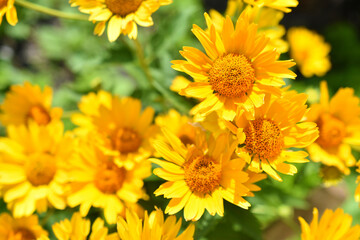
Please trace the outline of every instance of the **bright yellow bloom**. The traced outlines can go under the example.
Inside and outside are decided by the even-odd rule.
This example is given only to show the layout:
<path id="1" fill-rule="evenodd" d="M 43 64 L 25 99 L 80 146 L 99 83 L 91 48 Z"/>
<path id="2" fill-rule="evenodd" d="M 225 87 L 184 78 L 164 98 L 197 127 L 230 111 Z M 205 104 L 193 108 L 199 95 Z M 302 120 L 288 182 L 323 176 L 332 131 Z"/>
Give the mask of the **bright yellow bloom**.
<path id="1" fill-rule="evenodd" d="M 95 140 L 106 155 L 113 156 L 116 164 L 120 167 L 124 166 L 128 169 L 132 169 L 135 163 L 145 160 L 151 155 L 153 150 L 148 140 L 155 135 L 155 128 L 152 124 L 154 111 L 151 107 L 147 107 L 144 111 L 141 111 L 141 104 L 140 100 L 132 98 L 121 98 L 114 96 L 107 92 L 101 91 L 97 94 L 91 93 L 81 99 L 79 104 L 79 108 L 82 114 L 76 114 L 72 117 L 72 121 L 80 127 L 74 131 L 81 136 L 88 133 L 99 134 Z"/>
<path id="2" fill-rule="evenodd" d="M 296 0 L 244 0 L 245 3 L 250 4 L 254 6 L 261 7 L 267 7 L 276 9 L 284 12 L 287 13 L 291 12 L 291 9 L 288 7 L 297 7 L 298 3 L 298 1 Z"/>
<path id="3" fill-rule="evenodd" d="M 307 98 L 305 94 L 297 94 L 293 91 L 288 92 L 284 92 L 281 98 L 268 95 L 265 98 L 265 103 L 262 107 L 255 109 L 255 115 L 249 114 L 245 111 L 243 114 L 239 113 L 234 120 L 234 124 L 228 122 L 228 127 L 237 137 L 240 145 L 237 150 L 238 156 L 249 156 L 244 158 L 250 165 L 248 169 L 257 172 L 264 171 L 278 181 L 283 181 L 276 171 L 284 174 L 293 175 L 298 171 L 294 165 L 285 163 L 285 162 L 294 163 L 299 163 L 308 162 L 307 158 L 307 153 L 303 151 L 293 151 L 288 149 L 293 148 L 302 148 L 306 147 L 315 141 L 319 134 L 316 124 L 312 122 L 302 122 L 303 117 L 308 110 L 306 104 Z"/>
<path id="4" fill-rule="evenodd" d="M 8 208 L 12 210 L 14 217 L 30 216 L 36 209 L 39 213 L 47 210 L 48 205 L 55 207 L 57 209 L 63 209 L 67 206 L 64 195 L 65 191 L 64 184 L 67 180 L 67 175 L 64 167 L 67 161 L 71 159 L 72 151 L 72 138 L 63 135 L 63 124 L 60 122 L 54 122 L 44 126 L 40 126 L 35 123 L 30 122 L 27 129 L 24 125 L 18 126 L 8 126 L 8 137 L 0 138 L 0 151 L 1 155 L 0 162 L 0 188 L 2 189 L 4 200 L 7 204 Z"/>
<path id="5" fill-rule="evenodd" d="M 0 25 L 1 25 L 3 17 L 6 13 L 6 18 L 8 23 L 13 26 L 15 26 L 18 21 L 16 9 L 14 5 L 15 0 L 0 0 Z"/>
<path id="6" fill-rule="evenodd" d="M 67 219 L 54 224 L 52 228 L 55 235 L 58 240 L 86 240 L 91 230 L 91 233 L 88 239 L 91 240 L 104 240 L 117 239 L 117 238 L 108 234 L 108 229 L 104 225 L 104 221 L 98 217 L 93 224 L 92 229 L 90 221 L 91 220 L 83 219 L 79 213 L 74 213 L 70 221 Z"/>
<path id="7" fill-rule="evenodd" d="M 86 216 L 91 206 L 104 209 L 104 213 L 106 221 L 111 224 L 116 223 L 117 215 L 125 213 L 125 206 L 135 205 L 138 200 L 145 197 L 145 193 L 142 189 L 143 185 L 143 179 L 151 175 L 151 165 L 150 161 L 142 161 L 135 164 L 132 170 L 128 170 L 122 167 L 118 167 L 110 158 L 102 153 L 95 144 L 91 144 L 92 139 L 88 137 L 88 142 L 82 141 L 79 143 L 78 150 L 68 167 L 69 171 L 71 190 L 68 197 L 68 203 L 70 207 L 74 207 L 80 205 L 80 212 L 82 216 Z"/>
<path id="8" fill-rule="evenodd" d="M 36 215 L 32 215 L 28 217 L 18 218 L 13 218 L 10 214 L 6 213 L 2 213 L 0 216 L 0 240 L 34 240 L 42 236 L 46 236 L 49 234 L 39 225 L 38 216 Z"/>
<path id="9" fill-rule="evenodd" d="M 335 213 L 331 209 L 326 209 L 319 221 L 318 218 L 318 209 L 314 207 L 313 212 L 313 218 L 311 224 L 308 224 L 302 217 L 298 217 L 301 224 L 302 233 L 301 234 L 301 240 L 329 240 L 327 239 L 336 240 L 360 240 L 360 225 L 356 225 L 351 228 L 352 222 L 352 216 L 344 213 L 342 209 L 336 209 Z"/>
<path id="10" fill-rule="evenodd" d="M 150 215 L 146 212 L 143 220 L 138 217 L 134 212 L 127 210 L 126 213 L 126 220 L 120 217 L 117 223 L 117 230 L 121 240 L 160 240 L 164 239 L 169 240 L 193 240 L 193 236 L 195 229 L 195 225 L 191 224 L 178 236 L 177 236 L 181 226 L 181 219 L 177 221 L 175 216 L 168 216 L 164 222 L 164 217 L 163 212 L 159 209 L 150 213 Z"/>
<path id="11" fill-rule="evenodd" d="M 360 181 L 360 175 L 357 178 L 356 183 L 358 183 L 358 185 L 355 192 L 355 200 L 358 202 L 360 202 L 360 183 L 359 185 Z M 358 161 L 357 166 L 358 167 L 356 171 L 360 174 L 360 165 L 360 161 Z"/>
<path id="12" fill-rule="evenodd" d="M 250 184 L 254 183 L 243 169 L 245 162 L 242 158 L 233 159 L 232 156 L 236 146 L 236 142 L 230 143 L 229 134 L 221 134 L 216 139 L 212 137 L 208 140 L 206 138 L 206 133 L 201 131 L 197 132 L 195 144 L 186 146 L 171 132 L 164 128 L 162 128 L 166 141 L 161 139 L 153 141 L 153 145 L 156 150 L 165 160 L 151 159 L 151 161 L 161 167 L 154 170 L 154 174 L 168 181 L 162 185 L 153 193 L 157 196 L 162 195 L 166 198 L 171 199 L 164 212 L 173 215 L 184 208 L 184 219 L 196 221 L 201 217 L 206 209 L 212 215 L 218 214 L 223 217 L 223 199 L 224 199 L 240 207 L 247 209 L 250 205 L 243 197 L 251 194 L 245 184 Z"/>
<path id="13" fill-rule="evenodd" d="M 316 142 L 310 145 L 307 149 L 310 155 L 311 160 L 322 163 L 327 166 L 331 166 L 335 167 L 343 174 L 350 175 L 350 171 L 349 167 L 355 166 L 356 161 L 351 152 L 351 146 L 360 147 L 360 101 L 358 97 L 354 96 L 354 90 L 350 88 L 341 88 L 329 101 L 329 95 L 326 81 L 322 81 L 320 86 L 321 90 L 320 104 L 311 104 L 311 109 L 307 115 L 307 121 L 316 122 L 319 127 L 320 135 Z"/>
<path id="14" fill-rule="evenodd" d="M 17 125 L 26 124 L 30 121 L 33 121 L 40 125 L 45 125 L 52 121 L 56 121 L 60 119 L 62 114 L 62 108 L 51 108 L 52 98 L 52 90 L 50 87 L 46 86 L 43 91 L 37 85 L 33 85 L 29 82 L 25 82 L 23 86 L 19 85 L 15 85 L 11 87 L 11 91 L 7 93 L 4 101 L 0 108 L 2 112 L 0 115 L 0 119 L 1 123 L 5 126 L 12 125 Z"/>
<path id="15" fill-rule="evenodd" d="M 331 68 L 331 63 L 329 57 L 331 46 L 325 42 L 323 37 L 318 34 L 303 27 L 294 27 L 289 29 L 287 35 L 290 46 L 290 55 L 295 61 L 299 67 L 301 73 L 306 77 L 310 77 L 314 75 L 320 76 L 324 76 Z"/>
<path id="16" fill-rule="evenodd" d="M 153 25 L 153 21 L 151 16 L 160 6 L 172 3 L 172 0 L 70 0 L 73 6 L 78 6 L 81 12 L 90 14 L 89 21 L 98 22 L 94 30 L 94 34 L 101 36 L 105 30 L 106 24 L 108 21 L 107 32 L 108 38 L 110 42 L 116 41 L 121 34 L 127 35 L 131 39 L 137 39 L 137 25 L 148 27 Z"/>
<path id="17" fill-rule="evenodd" d="M 187 60 L 181 60 L 173 61 L 173 69 L 187 73 L 195 80 L 180 92 L 181 95 L 200 99 L 201 103 L 196 106 L 191 110 L 191 114 L 195 114 L 196 120 L 202 121 L 204 117 L 214 111 L 218 112 L 220 117 L 229 120 L 233 120 L 235 116 L 238 107 L 251 110 L 264 104 L 264 97 L 265 93 L 280 94 L 279 86 L 284 84 L 282 80 L 277 80 L 271 77 L 288 78 L 295 78 L 296 75 L 288 69 L 295 64 L 291 61 L 277 61 L 279 53 L 275 51 L 263 51 L 269 40 L 263 35 L 257 35 L 257 25 L 249 22 L 245 17 L 240 16 L 237 22 L 235 29 L 231 19 L 227 16 L 221 33 L 217 32 L 209 16 L 205 14 L 207 24 L 209 31 L 206 32 L 196 25 L 193 26 L 193 32 L 205 49 L 206 54 L 195 48 L 189 47 L 184 47 L 180 53 Z"/>

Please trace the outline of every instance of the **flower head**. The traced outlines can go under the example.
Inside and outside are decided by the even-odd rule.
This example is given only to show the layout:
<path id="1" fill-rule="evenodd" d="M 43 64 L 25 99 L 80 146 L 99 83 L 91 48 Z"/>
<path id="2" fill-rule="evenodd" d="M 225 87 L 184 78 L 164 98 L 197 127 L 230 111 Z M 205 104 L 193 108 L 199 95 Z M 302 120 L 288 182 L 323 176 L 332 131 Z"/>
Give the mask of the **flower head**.
<path id="1" fill-rule="evenodd" d="M 305 104 L 307 98 L 305 94 L 297 94 L 293 91 L 288 92 L 284 92 L 281 98 L 268 95 L 265 98 L 265 104 L 259 108 L 255 108 L 255 114 L 253 115 L 246 112 L 239 113 L 234 120 L 234 124 L 229 122 L 227 127 L 237 136 L 239 145 L 237 151 L 240 156 L 245 156 L 246 161 L 250 164 L 249 169 L 256 172 L 264 171 L 278 181 L 283 181 L 276 171 L 286 174 L 292 175 L 298 171 L 294 165 L 284 162 L 297 163 L 307 162 L 307 153 L 303 151 L 293 151 L 288 148 L 303 148 L 313 143 L 318 136 L 318 130 L 315 123 L 311 122 L 302 122 L 303 117 L 308 110 Z"/>
<path id="2" fill-rule="evenodd" d="M 301 73 L 306 77 L 310 77 L 314 75 L 323 76 L 329 71 L 331 67 L 331 63 L 329 57 L 329 53 L 331 48 L 329 44 L 325 42 L 323 37 L 318 34 L 303 27 L 294 27 L 289 29 L 287 35 L 290 46 L 290 55 L 295 61 L 299 67 Z"/>
<path id="3" fill-rule="evenodd" d="M 15 26 L 18 21 L 16 8 L 15 8 L 14 4 L 15 0 L 0 0 L 0 25 L 1 25 L 3 17 L 6 13 L 6 18 L 8 23 L 13 26 Z"/>
<path id="4" fill-rule="evenodd" d="M 160 6 L 172 3 L 172 0 L 70 0 L 73 6 L 79 6 L 79 11 L 90 14 L 89 21 L 98 22 L 94 30 L 94 34 L 98 35 L 102 35 L 105 30 L 107 21 L 108 23 L 107 28 L 107 33 L 109 41 L 112 42 L 116 40 L 121 34 L 128 35 L 129 38 L 133 39 L 137 38 L 137 25 L 148 27 L 153 25 L 153 21 L 151 16 Z"/>
<path id="5" fill-rule="evenodd" d="M 352 222 L 352 218 L 350 214 L 345 214 L 342 209 L 336 209 L 336 212 L 329 209 L 326 209 L 319 221 L 318 218 L 319 213 L 317 208 L 313 208 L 313 219 L 310 225 L 302 217 L 298 217 L 301 224 L 302 233 L 301 234 L 301 240 L 324 240 L 328 239 L 337 240 L 358 240 L 360 237 L 360 225 L 358 225 L 351 227 Z"/>
<path id="6" fill-rule="evenodd" d="M 291 12 L 291 9 L 288 7 L 297 7 L 298 3 L 298 0 L 244 0 L 245 3 L 250 4 L 254 6 L 261 7 L 267 7 L 279 10 L 287 13 Z"/>
<path id="7" fill-rule="evenodd" d="M 295 78 L 296 75 L 291 71 L 287 69 L 295 64 L 291 61 L 277 61 L 279 55 L 275 50 L 271 51 L 263 51 L 269 40 L 263 35 L 257 35 L 257 25 L 249 22 L 244 16 L 240 16 L 235 27 L 229 17 L 227 17 L 224 24 L 221 32 L 217 32 L 209 16 L 205 14 L 206 19 L 209 31 L 205 31 L 196 25 L 193 26 L 193 32 L 205 49 L 206 54 L 196 48 L 186 47 L 180 52 L 186 60 L 181 60 L 173 61 L 173 69 L 187 73 L 193 78 L 195 82 L 191 82 L 187 87 L 180 91 L 181 95 L 200 99 L 201 103 L 194 107 L 190 112 L 196 115 L 196 120 L 203 120 L 205 116 L 214 111 L 218 112 L 220 117 L 229 120 L 233 120 L 236 114 L 237 108 L 243 108 L 251 110 L 264 104 L 263 96 L 267 93 L 271 93 L 277 95 L 281 92 L 278 87 L 284 84 L 283 80 L 278 80 L 277 77 Z"/>
<path id="8" fill-rule="evenodd" d="M 143 220 L 139 219 L 139 217 L 133 211 L 127 210 L 126 213 L 126 218 L 119 217 L 117 224 L 117 230 L 121 240 L 144 240 L 148 239 L 155 240 L 160 240 L 164 239 L 171 240 L 193 240 L 193 236 L 195 228 L 193 224 L 191 224 L 178 236 L 177 236 L 181 226 L 181 219 L 176 222 L 176 216 L 171 216 L 167 217 L 165 222 L 163 212 L 159 209 L 150 213 L 150 215 L 146 212 Z"/>
<path id="9" fill-rule="evenodd" d="M 50 87 L 46 86 L 43 91 L 37 85 L 33 85 L 29 82 L 25 82 L 23 86 L 17 85 L 12 86 L 10 92 L 7 93 L 4 101 L 0 108 L 2 112 L 0 115 L 0 120 L 2 124 L 6 126 L 11 125 L 17 125 L 26 124 L 30 121 L 33 121 L 40 125 L 46 125 L 52 121 L 56 121 L 60 119 L 62 114 L 62 108 L 51 108 L 52 98 L 52 90 Z"/>

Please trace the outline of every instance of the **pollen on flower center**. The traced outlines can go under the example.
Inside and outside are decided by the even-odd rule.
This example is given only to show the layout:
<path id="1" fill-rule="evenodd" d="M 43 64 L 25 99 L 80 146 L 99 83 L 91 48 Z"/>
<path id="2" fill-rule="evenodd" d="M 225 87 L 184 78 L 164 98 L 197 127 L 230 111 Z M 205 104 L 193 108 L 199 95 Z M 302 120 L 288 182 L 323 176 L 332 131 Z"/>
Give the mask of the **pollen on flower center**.
<path id="1" fill-rule="evenodd" d="M 284 145 L 284 140 L 283 135 L 278 125 L 273 121 L 269 119 L 260 118 L 250 122 L 250 124 L 243 130 L 246 136 L 245 145 L 245 149 L 251 154 L 257 156 L 262 159 L 267 159 L 279 156 L 281 152 Z"/>
<path id="2" fill-rule="evenodd" d="M 50 115 L 48 114 L 47 110 L 46 110 L 41 106 L 37 105 L 32 107 L 31 107 L 27 116 L 29 120 L 29 118 L 34 120 L 34 121 L 40 125 L 45 125 L 49 123 L 51 119 Z"/>
<path id="3" fill-rule="evenodd" d="M 19 228 L 15 230 L 14 233 L 15 236 L 14 239 L 19 240 L 32 240 L 36 239 L 36 237 L 33 232 L 25 228 Z"/>
<path id="4" fill-rule="evenodd" d="M 113 142 L 113 147 L 122 153 L 125 154 L 133 152 L 136 152 L 139 148 L 141 146 L 142 140 L 138 133 L 135 131 L 129 128 L 122 128 L 118 130 L 117 130 L 113 136 L 112 140 Z"/>
<path id="5" fill-rule="evenodd" d="M 210 157 L 205 155 L 206 156 L 199 156 L 191 158 L 185 162 L 184 166 L 185 174 L 185 181 L 191 191 L 198 193 L 202 193 L 203 194 L 211 192 L 220 184 L 221 174 L 221 164 L 217 163 Z"/>
<path id="6" fill-rule="evenodd" d="M 214 91 L 219 94 L 230 98 L 241 97 L 245 95 L 247 91 L 251 90 L 255 81 L 255 71 L 249 59 L 243 55 L 236 54 L 230 53 L 215 60 L 213 65 L 209 72 L 209 81 Z"/>
<path id="7" fill-rule="evenodd" d="M 104 162 L 104 164 L 98 168 L 98 169 L 95 175 L 94 185 L 102 192 L 106 194 L 112 194 L 117 192 L 121 188 L 123 184 L 125 179 L 126 171 L 124 168 L 119 168 L 117 165 L 110 161 L 106 162 Z"/>
<path id="8" fill-rule="evenodd" d="M 49 154 L 43 153 L 45 154 L 40 154 L 32 155 L 26 163 L 25 166 L 25 170 L 27 178 L 30 183 L 35 186 L 46 185 L 50 183 L 53 179 L 56 172 L 56 166 L 54 157 L 53 157 Z"/>
<path id="9" fill-rule="evenodd" d="M 346 131 L 345 124 L 340 120 L 330 114 L 322 114 L 317 122 L 317 124 L 319 128 L 319 133 L 320 131 L 319 137 L 316 142 L 321 146 L 326 148 L 327 147 L 335 147 L 339 145 L 345 137 L 346 135 Z"/>
<path id="10" fill-rule="evenodd" d="M 144 0 L 105 0 L 105 3 L 110 11 L 113 13 L 121 16 L 124 17 L 129 14 L 135 12 L 139 7 L 143 1 Z"/>

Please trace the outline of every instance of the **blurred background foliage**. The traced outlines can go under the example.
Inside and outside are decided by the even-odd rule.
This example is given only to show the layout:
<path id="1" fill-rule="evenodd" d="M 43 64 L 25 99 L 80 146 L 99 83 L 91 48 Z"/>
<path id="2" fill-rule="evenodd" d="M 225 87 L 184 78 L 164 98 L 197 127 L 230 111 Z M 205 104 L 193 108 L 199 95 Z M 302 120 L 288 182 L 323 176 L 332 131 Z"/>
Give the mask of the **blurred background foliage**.
<path id="1" fill-rule="evenodd" d="M 171 67 L 170 61 L 181 57 L 178 51 L 184 46 L 202 47 L 191 33 L 192 23 L 205 27 L 203 12 L 213 7 L 223 13 L 226 7 L 226 1 L 212 0 L 174 0 L 173 4 L 159 9 L 153 16 L 155 24 L 152 28 L 141 28 L 138 37 L 143 49 L 143 53 L 137 52 L 134 42 L 123 36 L 117 42 L 109 43 L 105 36 L 99 37 L 93 35 L 93 24 L 87 21 L 79 21 L 59 19 L 17 6 L 19 22 L 14 28 L 4 22 L 0 28 L 0 102 L 10 86 L 28 80 L 41 86 L 49 85 L 54 88 L 54 106 L 62 107 L 65 112 L 63 119 L 68 130 L 74 127 L 69 119 L 71 113 L 77 110 L 77 103 L 81 97 L 89 92 L 103 89 L 122 96 L 131 96 L 140 98 L 145 106 L 150 105 L 159 113 L 174 108 L 186 114 L 194 102 L 183 98 L 170 91 L 169 87 L 173 79 L 177 74 Z M 294 176 L 283 176 L 284 182 L 278 182 L 271 179 L 264 180 L 259 184 L 263 189 L 252 198 L 248 198 L 253 207 L 247 211 L 226 203 L 224 218 L 205 215 L 197 224 L 196 239 L 299 239 L 299 227 L 297 216 L 307 214 L 311 219 L 311 208 L 315 205 L 320 208 L 342 206 L 346 212 L 352 215 L 354 223 L 360 224 L 360 213 L 358 205 L 354 200 L 355 182 L 356 175 L 354 170 L 338 187 L 326 189 L 322 186 L 319 176 L 319 163 L 298 164 L 298 173 Z M 318 96 L 319 82 L 326 78 L 332 95 L 341 87 L 353 87 L 357 95 L 360 96 L 360 40 L 359 36 L 360 22 L 360 0 L 300 0 L 299 6 L 285 16 L 281 23 L 288 28 L 292 26 L 304 26 L 321 34 L 332 47 L 331 54 L 332 69 L 323 78 L 315 77 L 306 79 L 297 70 L 298 78 L 294 81 L 288 81 L 296 91 L 310 93 L 309 101 L 317 101 Z M 155 177 L 148 178 L 145 185 L 151 201 L 142 203 L 150 211 L 154 204 L 161 207 L 166 205 L 164 198 L 155 198 L 152 192 L 159 184 L 159 179 Z M 54 211 L 40 216 L 49 231 L 52 223 L 70 216 L 74 210 L 67 211 Z M 77 8 L 71 8 L 67 2 L 62 0 L 35 0 L 38 4 L 68 12 L 77 12 Z M 150 68 L 151 82 L 141 67 L 137 54 L 143 54 Z M 93 209 L 89 215 L 92 220 L 100 213 Z M 0 202 L 1 212 L 6 211 L 5 203 Z M 2 127 L 1 132 L 3 136 L 6 130 Z M 358 160 L 360 154 L 354 153 Z M 328 199 L 333 196 L 334 201 Z"/>

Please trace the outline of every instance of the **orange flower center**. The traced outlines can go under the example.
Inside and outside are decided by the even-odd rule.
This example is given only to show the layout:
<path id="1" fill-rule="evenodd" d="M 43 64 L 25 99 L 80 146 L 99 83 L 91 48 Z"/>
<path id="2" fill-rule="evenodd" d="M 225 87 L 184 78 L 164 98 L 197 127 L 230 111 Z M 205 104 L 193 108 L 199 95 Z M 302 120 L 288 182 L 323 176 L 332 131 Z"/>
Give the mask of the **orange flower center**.
<path id="1" fill-rule="evenodd" d="M 245 144 L 245 148 L 250 154 L 255 155 L 262 159 L 267 159 L 279 156 L 281 152 L 284 145 L 284 140 L 283 135 L 278 125 L 273 121 L 269 119 L 260 118 L 252 121 L 251 120 L 249 124 L 244 130 L 246 137 Z"/>
<path id="2" fill-rule="evenodd" d="M 29 159 L 25 165 L 25 170 L 27 178 L 30 183 L 35 186 L 45 185 L 49 184 L 52 180 L 56 172 L 56 166 L 54 157 L 49 154 L 43 153 L 45 154 L 42 154 L 32 155 Z"/>
<path id="3" fill-rule="evenodd" d="M 8 0 L 0 0 L 0 9 L 6 6 L 7 6 L 7 4 Z"/>
<path id="4" fill-rule="evenodd" d="M 198 156 L 191 158 L 184 163 L 185 177 L 185 181 L 188 186 L 192 192 L 205 194 L 213 191 L 220 184 L 221 176 L 221 165 L 215 162 L 211 157 L 202 155 L 204 156 Z"/>
<path id="5" fill-rule="evenodd" d="M 213 91 L 223 96 L 231 98 L 240 97 L 244 96 L 249 90 L 251 90 L 255 81 L 255 71 L 249 59 L 243 55 L 235 54 L 231 53 L 217 59 L 216 59 L 212 67 L 209 72 L 209 81 L 212 86 Z"/>
<path id="6" fill-rule="evenodd" d="M 317 122 L 317 124 L 319 128 L 319 133 L 320 131 L 319 137 L 317 140 L 317 142 L 320 146 L 325 148 L 330 147 L 335 147 L 339 145 L 345 137 L 346 135 L 346 131 L 345 124 L 341 121 L 335 117 L 330 114 L 325 113 L 327 114 L 322 114 Z"/>
<path id="7" fill-rule="evenodd" d="M 193 139 L 189 136 L 185 134 L 183 134 L 179 136 L 179 138 L 181 141 L 185 146 L 188 145 L 194 144 L 194 143 Z"/>
<path id="8" fill-rule="evenodd" d="M 105 0 L 105 3 L 110 11 L 113 13 L 121 16 L 124 17 L 129 14 L 135 12 L 139 7 L 143 1 L 144 0 Z"/>
<path id="9" fill-rule="evenodd" d="M 115 132 L 112 141 L 113 139 L 113 147 L 119 151 L 123 154 L 125 154 L 135 152 L 139 149 L 140 145 L 141 147 L 142 140 L 138 133 L 135 131 L 131 129 L 127 128 L 122 128 Z"/>
<path id="10" fill-rule="evenodd" d="M 13 240 L 32 240 L 36 239 L 36 237 L 33 232 L 25 228 L 17 228 L 19 229 L 15 230 L 14 234 L 14 238 L 7 239 L 10 240 L 10 239 Z"/>
<path id="11" fill-rule="evenodd" d="M 30 109 L 27 117 L 32 119 L 40 125 L 45 125 L 49 123 L 51 119 L 50 115 L 48 114 L 47 110 L 46 110 L 41 106 L 38 105 L 31 107 L 31 109 Z"/>
<path id="12" fill-rule="evenodd" d="M 339 182 L 342 178 L 344 175 L 338 168 L 334 166 L 330 166 L 322 165 L 320 169 L 320 176 L 324 181 L 326 183 L 332 185 L 330 184 L 335 184 Z"/>
<path id="13" fill-rule="evenodd" d="M 125 179 L 126 171 L 124 168 L 119 168 L 117 165 L 110 161 L 108 161 L 101 165 L 95 175 L 94 185 L 102 192 L 106 194 L 113 194 L 117 192 L 121 188 L 123 184 Z"/>

